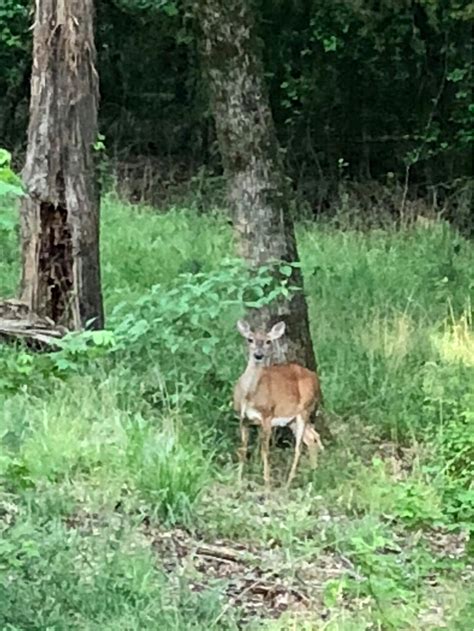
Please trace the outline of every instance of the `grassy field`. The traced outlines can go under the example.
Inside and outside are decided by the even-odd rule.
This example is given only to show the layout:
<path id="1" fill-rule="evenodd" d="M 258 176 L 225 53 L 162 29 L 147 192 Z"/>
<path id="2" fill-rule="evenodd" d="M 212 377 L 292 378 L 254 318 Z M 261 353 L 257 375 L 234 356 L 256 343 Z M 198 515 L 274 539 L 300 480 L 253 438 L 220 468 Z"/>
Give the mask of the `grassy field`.
<path id="1" fill-rule="evenodd" d="M 152 209 L 127 206 L 111 198 L 104 200 L 102 235 L 103 286 L 108 322 L 106 333 L 71 338 L 57 354 L 31 354 L 20 348 L 0 346 L 0 628 L 7 630 L 251 629 L 339 631 L 441 629 L 469 631 L 474 628 L 473 549 L 468 536 L 474 532 L 474 335 L 472 317 L 474 253 L 472 245 L 444 223 L 417 224 L 402 231 L 337 231 L 329 225 L 299 225 L 298 234 L 315 347 L 325 398 L 325 413 L 334 436 L 313 473 L 304 459 L 293 489 L 282 488 L 291 457 L 289 449 L 272 449 L 273 489 L 268 499 L 263 496 L 261 465 L 255 448 L 242 488 L 237 485 L 236 451 L 239 427 L 230 410 L 231 390 L 246 360 L 234 324 L 244 305 L 260 296 L 266 278 L 249 280 L 232 256 L 232 237 L 226 221 L 219 214 L 205 216 L 177 209 L 162 215 Z M 14 295 L 19 270 L 15 212 L 4 206 L 0 211 L 0 296 Z"/>

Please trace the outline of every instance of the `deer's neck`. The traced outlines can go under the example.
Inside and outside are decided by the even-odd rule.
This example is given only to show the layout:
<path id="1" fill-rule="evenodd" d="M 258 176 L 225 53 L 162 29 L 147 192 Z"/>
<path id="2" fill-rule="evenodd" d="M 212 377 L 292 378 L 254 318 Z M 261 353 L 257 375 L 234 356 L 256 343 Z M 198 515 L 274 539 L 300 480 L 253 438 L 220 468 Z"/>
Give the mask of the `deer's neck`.
<path id="1" fill-rule="evenodd" d="M 249 359 L 247 366 L 241 378 L 241 386 L 245 396 L 247 397 L 255 392 L 258 386 L 259 381 L 265 365 L 266 364 L 258 363 L 257 365 L 253 359 Z"/>

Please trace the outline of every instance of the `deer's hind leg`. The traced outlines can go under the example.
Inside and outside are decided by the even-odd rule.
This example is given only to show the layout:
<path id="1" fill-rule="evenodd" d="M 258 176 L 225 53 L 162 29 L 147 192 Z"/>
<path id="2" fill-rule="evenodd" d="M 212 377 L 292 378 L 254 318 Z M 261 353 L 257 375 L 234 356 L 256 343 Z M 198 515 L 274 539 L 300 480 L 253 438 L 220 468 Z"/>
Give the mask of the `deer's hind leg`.
<path id="1" fill-rule="evenodd" d="M 297 415 L 295 421 L 294 425 L 295 445 L 295 449 L 293 462 L 290 471 L 287 482 L 287 487 L 289 487 L 295 475 L 299 461 L 301 453 L 301 446 L 306 426 L 306 421 L 303 415 Z"/>
<path id="2" fill-rule="evenodd" d="M 307 447 L 309 455 L 310 465 L 313 469 L 317 467 L 317 456 L 318 450 L 322 450 L 324 449 L 318 432 L 308 423 L 306 426 L 303 438 L 303 441 Z"/>
<path id="3" fill-rule="evenodd" d="M 306 446 L 308 450 L 310 465 L 313 469 L 317 467 L 317 459 L 318 449 L 322 451 L 324 449 L 319 434 L 310 423 L 308 419 L 305 425 L 302 441 Z M 295 419 L 289 426 L 296 440 L 297 432 L 297 424 Z"/>

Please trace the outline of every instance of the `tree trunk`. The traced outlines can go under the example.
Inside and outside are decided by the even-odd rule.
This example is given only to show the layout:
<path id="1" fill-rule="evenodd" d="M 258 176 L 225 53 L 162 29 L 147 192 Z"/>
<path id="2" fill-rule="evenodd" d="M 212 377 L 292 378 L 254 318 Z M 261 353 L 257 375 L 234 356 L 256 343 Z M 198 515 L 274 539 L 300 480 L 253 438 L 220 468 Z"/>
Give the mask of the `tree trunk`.
<path id="1" fill-rule="evenodd" d="M 219 145 L 229 189 L 228 194 L 241 255 L 254 267 L 273 261 L 298 262 L 298 257 L 294 228 L 289 205 L 288 187 L 283 173 L 282 162 L 264 81 L 262 62 L 250 9 L 246 0 L 234 3 L 226 0 L 202 0 L 196 9 L 202 35 L 203 63 L 208 79 Z M 285 359 L 298 361 L 311 369 L 315 369 L 315 359 L 310 335 L 307 306 L 303 291 L 299 291 L 289 300 L 281 302 L 250 316 L 253 326 L 269 327 L 280 318 L 287 323 L 287 348 L 283 349 Z M 296 268 L 290 281 L 302 289 L 302 274 Z"/>
<path id="2" fill-rule="evenodd" d="M 27 191 L 21 210 L 22 250 L 22 270 L 21 299 L 37 314 L 50 318 L 56 323 L 76 330 L 88 326 L 99 328 L 103 326 L 103 319 L 99 259 L 99 197 L 95 176 L 93 145 L 97 137 L 98 78 L 95 68 L 96 54 L 93 33 L 93 0 L 36 0 L 28 148 L 23 177 Z"/>

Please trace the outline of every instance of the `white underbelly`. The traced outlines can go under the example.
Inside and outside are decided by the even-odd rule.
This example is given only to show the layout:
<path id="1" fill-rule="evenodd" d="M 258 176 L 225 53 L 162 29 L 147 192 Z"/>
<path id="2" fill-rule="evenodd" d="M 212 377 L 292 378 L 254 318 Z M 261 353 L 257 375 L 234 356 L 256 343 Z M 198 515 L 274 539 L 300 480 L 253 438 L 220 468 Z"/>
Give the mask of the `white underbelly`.
<path id="1" fill-rule="evenodd" d="M 246 406 L 244 410 L 243 411 L 243 416 L 249 420 L 250 421 L 256 423 L 260 423 L 262 420 L 262 415 L 259 411 L 255 409 L 250 406 Z"/>
<path id="2" fill-rule="evenodd" d="M 261 412 L 254 408 L 250 406 L 245 406 L 242 416 L 252 423 L 260 424 L 262 420 L 262 416 Z M 276 417 L 272 418 L 271 423 L 271 427 L 282 427 L 286 426 L 296 419 L 294 415 L 289 417 Z"/>
<path id="3" fill-rule="evenodd" d="M 272 427 L 282 427 L 286 426 L 290 423 L 295 420 L 295 416 L 290 416 L 292 417 L 276 417 L 272 419 L 271 423 Z"/>

